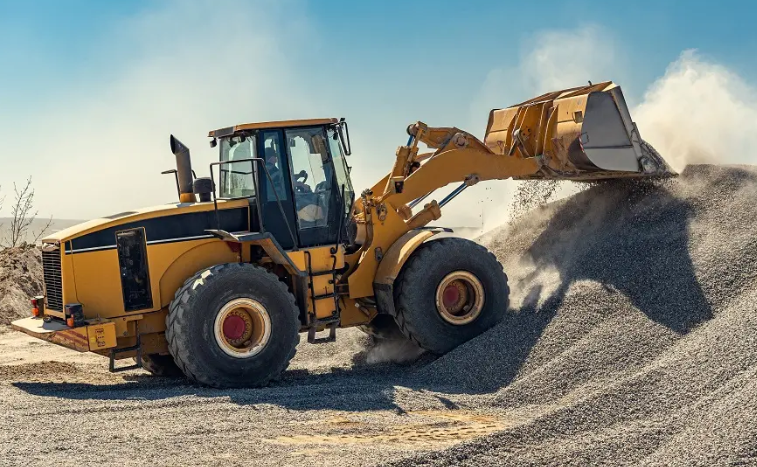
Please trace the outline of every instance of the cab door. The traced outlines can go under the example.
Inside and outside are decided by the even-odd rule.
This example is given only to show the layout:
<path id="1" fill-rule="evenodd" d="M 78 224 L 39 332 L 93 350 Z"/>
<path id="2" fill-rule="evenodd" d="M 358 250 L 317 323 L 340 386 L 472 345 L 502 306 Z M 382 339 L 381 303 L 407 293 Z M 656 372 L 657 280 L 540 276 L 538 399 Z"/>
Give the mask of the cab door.
<path id="1" fill-rule="evenodd" d="M 282 142 L 283 138 L 282 130 L 265 130 L 258 133 L 258 154 L 264 161 L 258 170 L 258 175 L 263 226 L 266 231 L 271 233 L 285 250 L 289 250 L 299 243 L 295 213 L 295 206 L 292 194 L 291 173 L 288 159 Z M 264 165 L 266 170 L 261 170 Z"/>
<path id="2" fill-rule="evenodd" d="M 324 126 L 315 127 L 295 128 L 285 130 L 286 145 L 291 165 L 291 180 L 294 197 L 294 210 L 300 243 L 300 247 L 306 247 L 336 244 L 337 234 L 341 214 L 340 191 L 337 187 L 337 182 Z"/>

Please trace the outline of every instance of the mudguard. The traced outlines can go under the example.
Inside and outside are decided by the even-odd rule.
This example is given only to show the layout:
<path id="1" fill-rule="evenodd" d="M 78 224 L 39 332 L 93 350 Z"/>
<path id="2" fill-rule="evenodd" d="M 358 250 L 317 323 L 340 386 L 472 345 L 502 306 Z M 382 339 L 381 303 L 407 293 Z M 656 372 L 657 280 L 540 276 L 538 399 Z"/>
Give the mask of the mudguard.
<path id="1" fill-rule="evenodd" d="M 378 313 L 394 315 L 393 285 L 402 268 L 413 252 L 423 243 L 435 235 L 445 230 L 444 229 L 429 228 L 409 231 L 398 239 L 386 252 L 378 266 L 373 284 Z"/>

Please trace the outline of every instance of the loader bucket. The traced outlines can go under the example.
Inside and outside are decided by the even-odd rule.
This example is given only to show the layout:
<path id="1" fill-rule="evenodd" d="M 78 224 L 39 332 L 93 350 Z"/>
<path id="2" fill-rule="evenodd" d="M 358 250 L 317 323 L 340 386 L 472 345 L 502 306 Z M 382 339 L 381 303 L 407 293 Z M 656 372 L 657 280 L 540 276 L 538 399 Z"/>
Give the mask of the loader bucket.
<path id="1" fill-rule="evenodd" d="M 551 92 L 509 108 L 491 110 L 485 140 L 487 147 L 494 152 L 508 157 L 537 158 L 541 168 L 538 173 L 518 178 L 527 179 L 566 179 L 578 181 L 623 178 L 665 178 L 677 175 L 651 146 L 640 138 L 638 129 L 632 120 L 620 87 L 610 81 L 603 83 Z"/>

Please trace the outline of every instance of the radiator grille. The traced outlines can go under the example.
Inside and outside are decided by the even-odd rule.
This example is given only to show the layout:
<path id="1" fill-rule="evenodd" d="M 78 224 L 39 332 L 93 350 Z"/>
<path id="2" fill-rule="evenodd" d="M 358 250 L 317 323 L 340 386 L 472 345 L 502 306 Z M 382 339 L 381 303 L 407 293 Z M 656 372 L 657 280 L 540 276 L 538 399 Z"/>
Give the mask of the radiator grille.
<path id="1" fill-rule="evenodd" d="M 59 249 L 51 251 L 43 251 L 42 256 L 46 302 L 47 308 L 56 311 L 63 311 L 61 268 L 61 253 Z"/>

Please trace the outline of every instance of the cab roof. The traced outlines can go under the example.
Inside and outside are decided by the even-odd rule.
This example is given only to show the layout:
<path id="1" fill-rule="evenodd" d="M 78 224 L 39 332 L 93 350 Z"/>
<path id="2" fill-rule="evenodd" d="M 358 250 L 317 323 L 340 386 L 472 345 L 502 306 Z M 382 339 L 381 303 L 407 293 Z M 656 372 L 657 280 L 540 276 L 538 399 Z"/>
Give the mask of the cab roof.
<path id="1" fill-rule="evenodd" d="M 326 118 L 322 119 L 312 119 L 290 120 L 274 121 L 251 123 L 242 124 L 210 131 L 208 137 L 222 137 L 229 136 L 237 132 L 245 130 L 251 130 L 275 128 L 282 128 L 306 126 L 313 126 L 330 124 L 340 122 L 335 118 Z"/>

